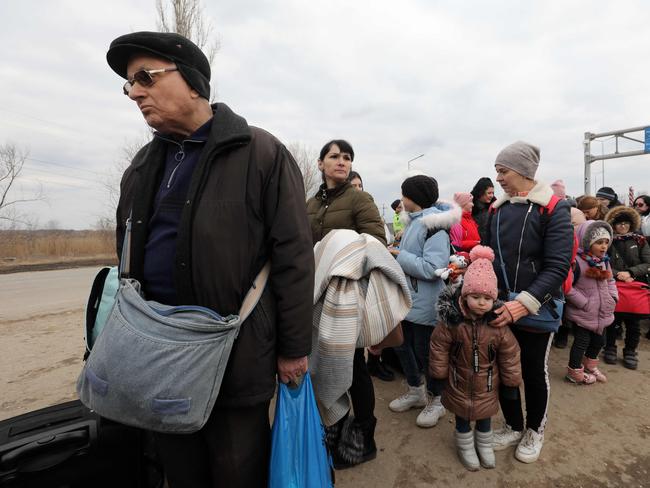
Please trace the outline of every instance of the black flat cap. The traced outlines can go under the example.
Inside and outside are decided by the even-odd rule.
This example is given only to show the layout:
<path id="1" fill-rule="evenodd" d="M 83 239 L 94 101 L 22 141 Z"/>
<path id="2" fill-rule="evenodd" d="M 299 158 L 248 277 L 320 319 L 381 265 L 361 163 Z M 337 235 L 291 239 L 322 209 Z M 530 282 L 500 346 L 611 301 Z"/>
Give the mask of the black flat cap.
<path id="1" fill-rule="evenodd" d="M 142 31 L 124 35 L 117 38 L 112 42 L 106 55 L 108 64 L 122 78 L 127 78 L 127 65 L 131 57 L 136 53 L 151 54 L 175 62 L 180 73 L 189 85 L 204 98 L 209 99 L 211 70 L 208 59 L 198 46 L 188 39 L 176 33 L 167 33 Z"/>

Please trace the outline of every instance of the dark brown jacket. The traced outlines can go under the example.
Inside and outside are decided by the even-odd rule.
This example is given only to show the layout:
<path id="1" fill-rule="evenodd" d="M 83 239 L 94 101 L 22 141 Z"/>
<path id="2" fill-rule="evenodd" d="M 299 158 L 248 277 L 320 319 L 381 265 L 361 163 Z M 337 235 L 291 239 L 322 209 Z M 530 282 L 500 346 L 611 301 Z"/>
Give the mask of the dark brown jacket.
<path id="1" fill-rule="evenodd" d="M 249 319 L 243 324 L 228 363 L 217 404 L 224 406 L 253 405 L 270 399 L 275 392 L 276 355 L 296 358 L 310 354 L 314 269 L 313 249 L 303 198 L 304 192 L 301 174 L 291 155 L 281 143 L 266 131 L 253 127 L 222 103 L 212 106 L 215 113 L 210 134 L 193 174 L 178 232 L 174 277 L 179 303 L 206 306 L 224 315 L 237 313 L 253 279 L 268 259 L 272 264 L 270 280 L 260 302 Z M 168 141 L 155 138 L 140 150 L 123 176 L 117 215 L 117 239 L 119 256 L 126 221 L 132 208 L 133 216 L 131 275 L 142 282 L 145 247 L 154 199 L 161 180 Z"/>
<path id="2" fill-rule="evenodd" d="M 463 318 L 459 306 L 452 303 L 458 299 L 457 294 L 452 294 L 447 286 L 439 299 L 439 311 L 441 322 L 435 328 L 431 336 L 429 360 L 429 372 L 433 378 L 447 380 L 442 400 L 443 405 L 456 415 L 471 420 L 490 418 L 498 412 L 498 388 L 501 381 L 505 386 L 517 387 L 522 381 L 520 359 L 520 349 L 517 341 L 509 327 L 494 328 L 488 325 L 485 320 L 474 321 Z M 478 364 L 474 365 L 474 348 L 477 352 Z"/>
<path id="3" fill-rule="evenodd" d="M 369 234 L 376 238 L 385 245 L 387 244 L 385 230 L 378 210 L 371 196 L 366 192 L 357 190 L 349 182 L 332 189 L 326 189 L 325 184 L 321 185 L 316 195 L 307 201 L 307 211 L 311 227 L 313 244 L 323 239 L 333 229 L 347 229 Z"/>

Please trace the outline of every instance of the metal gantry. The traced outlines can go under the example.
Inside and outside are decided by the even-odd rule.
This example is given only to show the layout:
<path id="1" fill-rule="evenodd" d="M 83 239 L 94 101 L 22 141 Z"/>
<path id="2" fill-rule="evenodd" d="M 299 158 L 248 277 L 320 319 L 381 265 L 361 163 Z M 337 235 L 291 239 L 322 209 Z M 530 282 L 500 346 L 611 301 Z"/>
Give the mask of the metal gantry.
<path id="1" fill-rule="evenodd" d="M 584 189 L 585 195 L 590 195 L 591 171 L 591 164 L 596 161 L 603 160 L 642 155 L 648 153 L 648 141 L 634 138 L 627 134 L 638 132 L 644 132 L 645 139 L 649 139 L 647 136 L 650 126 L 643 126 L 628 129 L 605 132 L 596 134 L 589 132 L 585 132 L 583 144 L 584 146 Z M 591 142 L 604 137 L 613 137 L 615 140 L 615 152 L 608 154 L 603 154 L 599 156 L 595 156 L 591 154 Z M 643 145 L 644 149 L 640 150 L 619 152 L 619 139 L 621 138 L 637 142 Z"/>

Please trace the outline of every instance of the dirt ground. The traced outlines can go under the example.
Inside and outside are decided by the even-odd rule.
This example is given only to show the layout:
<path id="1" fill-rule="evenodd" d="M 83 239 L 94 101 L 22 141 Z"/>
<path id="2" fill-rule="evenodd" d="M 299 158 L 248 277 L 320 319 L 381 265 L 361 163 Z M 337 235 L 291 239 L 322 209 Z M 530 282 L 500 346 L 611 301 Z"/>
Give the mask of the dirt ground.
<path id="1" fill-rule="evenodd" d="M 620 366 L 602 366 L 610 380 L 607 384 L 577 387 L 562 381 L 569 350 L 552 349 L 550 364 L 552 386 L 550 412 L 545 444 L 540 460 L 528 466 L 515 460 L 512 450 L 497 453 L 497 469 L 470 473 L 461 466 L 456 457 L 453 442 L 453 420 L 449 413 L 435 428 L 424 430 L 415 426 L 416 410 L 399 414 L 390 412 L 387 404 L 405 388 L 402 379 L 387 383 L 376 380 L 377 443 L 380 451 L 376 460 L 346 471 L 337 472 L 337 488 L 360 487 L 504 487 L 650 487 L 650 341 L 642 337 L 639 370 L 629 371 Z M 83 350 L 82 310 L 34 317 L 29 319 L 0 322 L 0 419 L 75 398 L 75 382 L 80 369 Z"/>

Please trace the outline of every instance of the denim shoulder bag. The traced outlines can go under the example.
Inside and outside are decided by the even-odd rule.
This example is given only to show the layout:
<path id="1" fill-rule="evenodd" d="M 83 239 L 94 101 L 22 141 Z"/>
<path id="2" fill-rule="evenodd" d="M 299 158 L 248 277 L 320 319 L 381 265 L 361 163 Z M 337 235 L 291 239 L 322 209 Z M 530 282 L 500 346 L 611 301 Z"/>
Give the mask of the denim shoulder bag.
<path id="1" fill-rule="evenodd" d="M 230 353 L 241 326 L 256 306 L 266 285 L 270 270 L 270 262 L 266 263 L 255 279 L 237 315 L 222 316 L 209 308 L 194 305 L 170 306 L 143 298 L 140 283 L 129 277 L 129 265 L 131 222 L 130 217 L 127 221 L 120 271 L 120 282 L 114 304 L 103 328 L 96 340 L 77 382 L 77 391 L 82 402 L 102 416 L 129 425 L 153 431 L 171 433 L 191 433 L 200 430 L 207 421 L 217 398 Z"/>
<path id="2" fill-rule="evenodd" d="M 515 325 L 526 327 L 542 332 L 557 332 L 560 324 L 564 305 L 564 301 L 554 298 L 550 293 L 545 296 L 537 315 L 528 315 L 518 320 Z M 497 212 L 496 233 L 497 246 L 499 254 L 500 266 L 501 270 L 507 289 L 509 302 L 515 299 L 519 293 L 511 290 L 509 282 L 505 263 L 503 257 L 500 242 L 500 208 Z M 524 221 L 522 231 L 522 239 L 530 212 L 529 210 Z M 518 263 L 519 265 L 520 255 L 518 255 Z M 515 285 L 517 280 L 517 276 L 515 276 Z"/>

